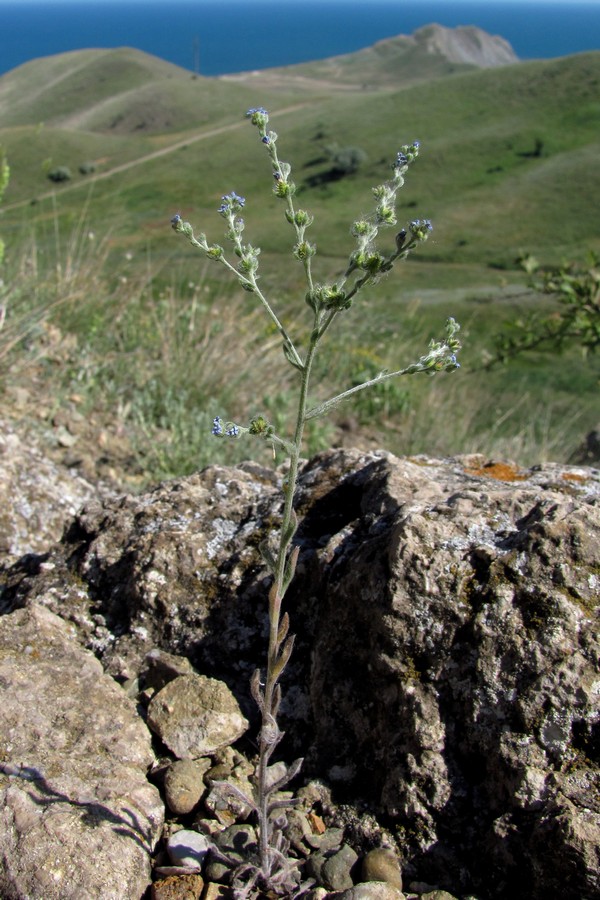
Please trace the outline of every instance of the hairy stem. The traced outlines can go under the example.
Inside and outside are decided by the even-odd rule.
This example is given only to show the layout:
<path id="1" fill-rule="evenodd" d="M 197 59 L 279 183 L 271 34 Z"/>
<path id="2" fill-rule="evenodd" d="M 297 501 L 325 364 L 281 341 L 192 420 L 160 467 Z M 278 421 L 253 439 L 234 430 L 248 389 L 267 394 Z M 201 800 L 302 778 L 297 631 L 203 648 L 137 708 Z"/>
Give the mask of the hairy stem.
<path id="1" fill-rule="evenodd" d="M 288 570 L 290 563 L 290 546 L 296 530 L 296 518 L 293 505 L 299 467 L 303 435 L 306 419 L 310 375 L 319 338 L 318 330 L 315 326 L 302 371 L 301 387 L 299 396 L 294 439 L 290 447 L 289 468 L 285 486 L 285 500 L 274 577 L 274 583 L 269 596 L 269 638 L 259 750 L 258 777 L 258 808 L 260 865 L 264 876 L 268 879 L 270 872 L 270 856 L 269 789 L 267 773 L 270 758 L 282 735 L 276 724 L 277 709 L 279 704 L 278 682 L 288 660 L 281 656 L 286 651 L 284 642 L 292 640 L 280 632 L 282 604 L 289 581 Z"/>

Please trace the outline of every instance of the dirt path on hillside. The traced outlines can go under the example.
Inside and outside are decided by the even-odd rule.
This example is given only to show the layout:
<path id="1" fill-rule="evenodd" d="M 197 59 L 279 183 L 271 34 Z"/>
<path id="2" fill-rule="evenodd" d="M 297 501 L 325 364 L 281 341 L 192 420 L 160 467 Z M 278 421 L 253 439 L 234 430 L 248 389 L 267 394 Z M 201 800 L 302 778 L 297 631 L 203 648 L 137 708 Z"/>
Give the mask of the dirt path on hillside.
<path id="1" fill-rule="evenodd" d="M 85 180 L 74 184 L 65 185 L 60 191 L 61 196 L 65 193 L 86 187 L 124 171 L 144 164 L 148 162 L 176 151 L 182 147 L 226 133 L 240 129 L 245 125 L 245 119 L 233 123 L 193 134 L 148 154 L 118 165 L 106 171 L 87 176 Z M 289 114 L 307 106 L 309 101 L 304 101 L 275 111 L 272 115 L 280 116 Z M 7 211 L 30 205 L 31 199 L 3 205 L 3 210 Z M 48 199 L 58 195 L 55 188 L 35 197 L 37 201 Z"/>

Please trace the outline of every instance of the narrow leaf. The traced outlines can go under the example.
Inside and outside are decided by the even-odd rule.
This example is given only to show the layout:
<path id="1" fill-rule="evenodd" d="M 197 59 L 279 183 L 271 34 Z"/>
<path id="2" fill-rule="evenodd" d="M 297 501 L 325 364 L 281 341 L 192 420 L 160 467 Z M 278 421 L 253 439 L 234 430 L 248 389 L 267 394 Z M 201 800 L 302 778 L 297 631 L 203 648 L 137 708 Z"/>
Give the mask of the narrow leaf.
<path id="1" fill-rule="evenodd" d="M 284 575 L 283 584 L 284 593 L 287 589 L 294 576 L 299 555 L 300 547 L 296 546 L 292 550 L 287 562 Z"/>
<path id="2" fill-rule="evenodd" d="M 264 710 L 264 693 L 261 687 L 261 673 L 260 669 L 256 669 L 253 674 L 250 682 L 251 694 L 262 714 Z"/>
<path id="3" fill-rule="evenodd" d="M 278 714 L 282 696 L 281 686 L 278 683 L 273 690 L 272 701 L 272 707 L 271 711 L 274 718 L 276 718 Z"/>
<path id="4" fill-rule="evenodd" d="M 285 612 L 282 617 L 281 622 L 279 626 L 277 638 L 278 644 L 281 644 L 285 639 L 288 633 L 289 627 L 289 616 L 287 612 Z"/>
<path id="5" fill-rule="evenodd" d="M 275 573 L 276 569 L 276 561 L 274 556 L 270 549 L 266 540 L 259 543 L 259 550 L 265 562 L 272 573 Z"/>

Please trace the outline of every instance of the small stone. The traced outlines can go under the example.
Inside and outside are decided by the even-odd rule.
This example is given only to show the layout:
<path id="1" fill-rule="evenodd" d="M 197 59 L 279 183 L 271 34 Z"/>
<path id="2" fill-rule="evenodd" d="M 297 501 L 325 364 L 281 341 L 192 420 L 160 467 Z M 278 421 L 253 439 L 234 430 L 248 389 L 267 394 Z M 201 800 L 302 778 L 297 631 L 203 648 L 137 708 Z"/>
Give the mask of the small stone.
<path id="1" fill-rule="evenodd" d="M 312 833 L 306 836 L 306 842 L 314 849 L 323 852 L 339 848 L 342 844 L 344 832 L 343 828 L 337 827 L 331 827 L 326 829 L 323 833 L 316 834 Z"/>
<path id="2" fill-rule="evenodd" d="M 225 683 L 202 675 L 192 674 L 177 677 L 158 692 L 148 705 L 147 724 L 178 758 L 196 758 L 209 755 L 219 748 L 232 744 L 248 729 L 248 722 L 244 717 L 235 698 Z"/>
<path id="3" fill-rule="evenodd" d="M 320 835 L 326 831 L 326 827 L 322 817 L 312 812 L 307 817 L 313 834 Z"/>
<path id="4" fill-rule="evenodd" d="M 255 829 L 249 825 L 242 824 L 238 825 L 232 825 L 225 829 L 214 837 L 214 842 L 220 851 L 231 860 L 234 864 L 243 862 L 253 855 L 257 849 L 257 837 Z M 216 858 L 209 858 L 205 873 L 208 880 L 216 882 L 224 878 L 232 867 Z"/>
<path id="5" fill-rule="evenodd" d="M 339 851 L 324 861 L 321 870 L 322 885 L 333 891 L 344 890 L 353 886 L 353 881 L 350 872 L 358 857 L 355 851 L 348 844 L 343 844 Z"/>
<path id="6" fill-rule="evenodd" d="M 183 875 L 171 876 L 153 883 L 151 890 L 151 900 L 200 900 L 204 886 L 204 882 L 201 876 L 196 874 L 185 874 Z"/>
<path id="7" fill-rule="evenodd" d="M 223 825 L 228 826 L 246 819 L 252 810 L 253 787 L 244 777 L 236 778 L 233 772 L 225 782 L 213 782 L 204 803 L 205 808 Z M 228 789 L 228 784 L 242 792 L 245 797 L 233 790 Z"/>
<path id="8" fill-rule="evenodd" d="M 194 674 L 194 669 L 186 657 L 177 656 L 160 649 L 154 648 L 146 654 L 140 678 L 145 688 L 153 688 L 157 691 L 161 690 L 165 685 L 180 675 Z"/>
<path id="9" fill-rule="evenodd" d="M 336 900 L 406 900 L 406 896 L 403 892 L 389 884 L 382 882 L 366 882 L 357 885 L 350 889 L 344 891 L 336 896 Z"/>
<path id="10" fill-rule="evenodd" d="M 193 831 L 183 829 L 170 836 L 167 842 L 167 851 L 170 859 L 173 865 L 183 866 L 194 869 L 201 868 L 204 860 L 208 853 L 210 848 L 209 840 L 203 835 Z"/>
<path id="11" fill-rule="evenodd" d="M 294 850 L 301 856 L 308 856 L 310 852 L 310 848 L 307 842 L 307 838 L 312 836 L 311 828 L 306 815 L 299 809 L 293 807 L 286 811 L 287 825 L 285 830 L 286 836 Z"/>
<path id="12" fill-rule="evenodd" d="M 173 762 L 166 771 L 164 782 L 166 805 L 176 815 L 184 815 L 191 812 L 198 804 L 205 789 L 203 776 L 210 766 L 210 760 L 206 758 L 196 760 L 184 759 Z"/>
<path id="13" fill-rule="evenodd" d="M 456 898 L 445 890 L 437 889 L 421 895 L 420 900 L 456 900 Z"/>
<path id="14" fill-rule="evenodd" d="M 232 896 L 231 889 L 224 885 L 213 882 L 208 882 L 206 886 L 202 900 L 230 900 L 231 896 Z"/>
<path id="15" fill-rule="evenodd" d="M 402 878 L 401 871 L 398 859 L 394 851 L 387 848 L 376 848 L 367 853 L 362 862 L 362 881 L 367 882 L 385 882 L 402 891 Z"/>

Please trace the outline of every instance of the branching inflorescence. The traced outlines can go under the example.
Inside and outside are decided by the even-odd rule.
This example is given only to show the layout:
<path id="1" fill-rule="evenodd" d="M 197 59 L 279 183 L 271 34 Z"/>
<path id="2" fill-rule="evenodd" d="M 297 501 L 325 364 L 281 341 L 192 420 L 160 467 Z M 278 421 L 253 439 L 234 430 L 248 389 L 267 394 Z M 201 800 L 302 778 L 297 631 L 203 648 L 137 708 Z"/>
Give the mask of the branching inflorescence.
<path id="1" fill-rule="evenodd" d="M 223 197 L 218 211 L 227 223 L 226 237 L 238 262 L 231 262 L 220 244 L 209 244 L 204 234 L 195 235 L 191 225 L 176 214 L 170 222 L 175 231 L 186 236 L 191 244 L 231 271 L 244 290 L 256 295 L 281 337 L 284 357 L 298 373 L 298 398 L 293 436 L 286 438 L 279 436 L 265 418 L 256 415 L 246 426 L 216 417 L 211 431 L 217 437 L 237 439 L 246 434 L 258 436 L 286 454 L 289 464 L 283 488 L 284 506 L 277 552 L 261 547 L 273 580 L 269 593 L 269 638 L 265 673 L 256 669 L 250 686 L 261 715 L 255 798 L 243 798 L 257 815 L 259 834 L 259 857 L 233 875 L 240 896 L 249 896 L 254 889 L 269 890 L 280 895 L 293 896 L 301 878 L 294 861 L 289 859 L 284 835 L 285 809 L 294 803 L 277 795 L 300 770 L 301 758 L 290 765 L 283 777 L 274 778 L 269 762 L 282 737 L 277 721 L 281 697 L 280 679 L 293 651 L 294 637 L 289 634 L 289 617 L 281 606 L 295 571 L 299 548 L 292 545 L 298 524 L 293 504 L 306 421 L 324 414 L 359 391 L 403 375 L 422 373 L 430 374 L 458 369 L 459 326 L 451 317 L 447 320 L 444 337 L 439 341 L 431 341 L 427 352 L 411 365 L 391 372 L 383 371 L 375 377 L 314 406 L 309 401 L 309 385 L 317 348 L 336 317 L 350 308 L 361 289 L 376 282 L 427 239 L 433 228 L 429 219 L 415 219 L 396 233 L 392 248 L 384 252 L 375 245 L 381 229 L 397 226 L 396 197 L 409 167 L 419 155 L 419 142 L 404 146 L 397 152 L 390 179 L 374 188 L 375 210 L 370 216 L 355 221 L 350 229 L 356 243 L 342 277 L 335 282 L 315 283 L 311 264 L 317 248 L 305 236 L 314 218 L 294 205 L 295 188 L 289 164 L 278 159 L 276 132 L 267 129 L 269 118 L 266 110 L 261 107 L 248 110 L 247 116 L 256 128 L 270 158 L 274 193 L 285 204 L 285 218 L 295 231 L 293 254 L 303 267 L 307 286 L 305 301 L 312 313 L 312 324 L 303 350 L 294 342 L 259 286 L 257 277 L 260 249 L 243 241 L 245 199 L 233 191 Z"/>

